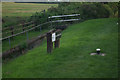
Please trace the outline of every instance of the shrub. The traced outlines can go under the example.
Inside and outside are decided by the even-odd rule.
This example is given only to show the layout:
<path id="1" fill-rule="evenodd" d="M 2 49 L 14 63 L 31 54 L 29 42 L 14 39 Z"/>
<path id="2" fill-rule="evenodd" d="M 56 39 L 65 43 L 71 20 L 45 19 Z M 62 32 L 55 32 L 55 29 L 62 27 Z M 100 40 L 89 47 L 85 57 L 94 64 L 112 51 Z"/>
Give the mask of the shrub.
<path id="1" fill-rule="evenodd" d="M 91 19 L 102 18 L 106 18 L 114 16 L 114 15 L 117 16 L 118 14 L 116 11 L 118 10 L 113 8 L 116 8 L 116 5 L 114 4 L 110 4 L 106 3 L 108 4 L 100 3 L 83 3 L 79 2 L 81 3 L 73 2 L 69 3 L 65 2 L 63 3 L 59 3 L 58 7 L 57 8 L 53 7 L 49 8 L 48 10 L 44 12 L 45 11 L 41 12 L 37 12 L 33 15 L 31 19 L 34 20 L 36 25 L 43 23 L 47 21 L 49 21 L 48 18 L 49 16 L 58 15 L 73 14 L 81 14 L 81 17 L 82 21 L 84 20 Z M 48 28 L 48 26 L 44 26 L 44 27 L 41 28 L 44 29 Z M 113 5 L 111 8 L 110 5 Z"/>
<path id="2" fill-rule="evenodd" d="M 88 19 L 101 18 L 106 18 L 110 16 L 108 15 L 110 15 L 108 10 L 105 8 L 104 7 L 102 4 L 98 3 L 94 4 L 88 4 L 82 5 L 82 15 L 85 20 Z"/>
<path id="3" fill-rule="evenodd" d="M 26 42 L 23 43 L 19 46 L 21 50 L 24 50 L 28 47 Z"/>

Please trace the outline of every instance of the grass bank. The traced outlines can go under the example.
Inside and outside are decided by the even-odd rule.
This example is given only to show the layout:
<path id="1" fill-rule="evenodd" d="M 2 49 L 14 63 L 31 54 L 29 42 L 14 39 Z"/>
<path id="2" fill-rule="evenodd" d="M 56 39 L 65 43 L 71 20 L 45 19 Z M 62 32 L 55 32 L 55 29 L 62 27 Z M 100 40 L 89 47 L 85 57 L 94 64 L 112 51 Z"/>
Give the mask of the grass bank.
<path id="1" fill-rule="evenodd" d="M 117 19 L 109 18 L 107 19 L 98 19 L 90 20 L 77 24 L 70 26 L 69 27 L 69 28 L 64 31 L 63 31 L 60 43 L 60 48 L 54 49 L 52 53 L 48 55 L 46 51 L 47 45 L 45 42 L 42 46 L 39 46 L 39 47 L 29 51 L 28 53 L 17 58 L 12 60 L 5 64 L 3 64 L 3 78 L 50 78 L 114 78 L 118 77 L 118 30 Z M 95 52 L 96 47 L 97 48 L 101 48 L 102 52 L 106 54 L 106 56 L 102 56 L 96 55 L 97 56 L 92 56 L 88 55 L 92 52 Z"/>

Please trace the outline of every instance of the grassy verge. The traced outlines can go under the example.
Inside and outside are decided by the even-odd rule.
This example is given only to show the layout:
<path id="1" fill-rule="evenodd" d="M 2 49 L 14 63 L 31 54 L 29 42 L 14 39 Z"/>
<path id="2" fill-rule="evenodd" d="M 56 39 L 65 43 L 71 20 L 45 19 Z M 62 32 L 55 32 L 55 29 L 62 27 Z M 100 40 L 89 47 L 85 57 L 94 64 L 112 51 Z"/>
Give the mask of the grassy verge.
<path id="1" fill-rule="evenodd" d="M 118 77 L 118 66 L 117 68 L 118 60 L 118 35 L 118 30 L 117 19 L 107 18 L 109 19 L 101 19 L 89 20 L 82 23 L 76 24 L 71 26 L 62 33 L 60 48 L 54 49 L 52 53 L 53 54 L 47 54 L 46 51 L 47 46 L 46 43 L 39 47 L 29 51 L 28 53 L 15 59 L 11 61 L 6 64 L 3 64 L 3 78 L 28 78 L 114 78 Z M 97 56 L 92 56 L 88 55 L 92 52 L 95 52 L 96 47 L 97 48 L 101 48 L 102 52 L 106 54 L 106 56 L 102 56 L 96 55 Z"/>

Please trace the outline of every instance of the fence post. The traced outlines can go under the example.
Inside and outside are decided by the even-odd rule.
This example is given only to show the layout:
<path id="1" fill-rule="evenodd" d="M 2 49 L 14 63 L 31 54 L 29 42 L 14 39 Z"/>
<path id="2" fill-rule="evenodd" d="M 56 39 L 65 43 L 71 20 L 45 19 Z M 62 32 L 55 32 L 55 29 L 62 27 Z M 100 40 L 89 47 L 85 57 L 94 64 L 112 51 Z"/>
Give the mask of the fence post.
<path id="1" fill-rule="evenodd" d="M 27 40 L 28 41 L 29 40 L 28 31 L 26 32 Z"/>
<path id="2" fill-rule="evenodd" d="M 52 35 L 51 31 L 50 33 L 49 31 L 47 34 L 47 53 L 51 53 L 53 48 Z"/>
<path id="3" fill-rule="evenodd" d="M 11 46 L 10 37 L 8 38 L 9 42 L 9 46 L 11 49 Z"/>
<path id="4" fill-rule="evenodd" d="M 24 23 L 22 24 L 23 30 L 24 32 Z"/>
<path id="5" fill-rule="evenodd" d="M 12 36 L 14 33 L 13 31 L 14 27 L 12 25 L 10 29 L 11 31 Z"/>
<path id="6" fill-rule="evenodd" d="M 54 48 L 59 48 L 60 44 L 60 39 L 56 40 L 54 46 L 56 47 Z"/>
<path id="7" fill-rule="evenodd" d="M 60 41 L 61 35 L 61 31 L 62 30 L 58 29 L 55 31 L 56 35 L 56 39 L 54 43 L 54 47 L 57 48 L 61 47 L 60 46 Z"/>
<path id="8" fill-rule="evenodd" d="M 40 33 L 41 31 L 41 25 L 40 27 Z"/>
<path id="9" fill-rule="evenodd" d="M 45 17 L 45 8 L 43 11 Z"/>
<path id="10" fill-rule="evenodd" d="M 52 20 L 50 18 L 51 28 L 53 28 L 52 25 Z"/>

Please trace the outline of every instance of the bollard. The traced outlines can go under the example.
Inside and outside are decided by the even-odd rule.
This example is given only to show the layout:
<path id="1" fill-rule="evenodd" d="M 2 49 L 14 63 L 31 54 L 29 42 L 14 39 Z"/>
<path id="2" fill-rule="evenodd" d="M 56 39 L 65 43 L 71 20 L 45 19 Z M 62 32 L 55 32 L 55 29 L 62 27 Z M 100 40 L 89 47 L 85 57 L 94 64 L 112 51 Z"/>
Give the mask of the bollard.
<path id="1" fill-rule="evenodd" d="M 97 54 L 100 54 L 100 49 L 96 49 Z"/>

